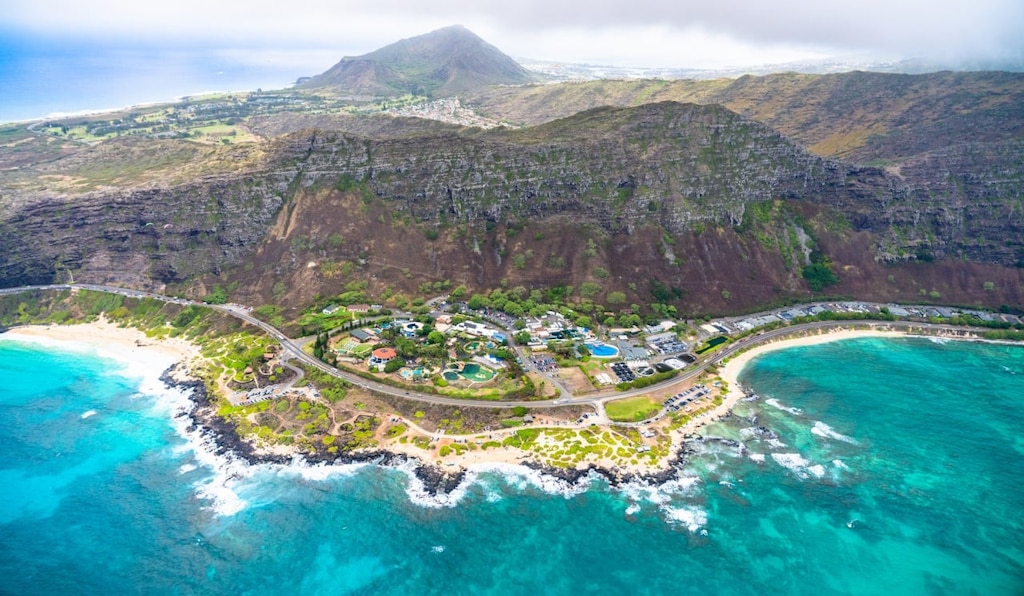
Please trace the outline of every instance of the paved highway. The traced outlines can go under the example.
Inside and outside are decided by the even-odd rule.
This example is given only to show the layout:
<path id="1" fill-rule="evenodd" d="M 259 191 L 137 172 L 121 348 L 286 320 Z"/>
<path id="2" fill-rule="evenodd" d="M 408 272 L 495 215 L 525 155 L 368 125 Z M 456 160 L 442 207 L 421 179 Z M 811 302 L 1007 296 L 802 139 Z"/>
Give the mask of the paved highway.
<path id="1" fill-rule="evenodd" d="M 604 402 L 650 393 L 692 380 L 710 367 L 740 351 L 761 343 L 804 331 L 865 325 L 875 328 L 901 329 L 920 328 L 950 332 L 985 331 L 965 327 L 904 321 L 851 321 L 843 322 L 823 321 L 785 327 L 752 335 L 730 344 L 714 352 L 705 360 L 699 362 L 693 367 L 667 381 L 641 389 L 600 393 L 578 397 L 569 395 L 563 388 L 562 396 L 557 399 L 530 401 L 493 401 L 452 398 L 402 389 L 379 383 L 337 369 L 302 351 L 300 345 L 271 325 L 250 315 L 246 308 L 235 305 L 213 305 L 137 290 L 90 284 L 59 284 L 0 289 L 0 295 L 36 290 L 68 290 L 76 288 L 140 298 L 150 298 L 172 303 L 201 305 L 228 314 L 260 328 L 280 343 L 284 352 L 293 358 L 352 384 L 376 392 L 426 403 L 470 407 L 505 408 L 518 407 L 539 408 L 581 405 L 593 405 L 600 411 Z"/>

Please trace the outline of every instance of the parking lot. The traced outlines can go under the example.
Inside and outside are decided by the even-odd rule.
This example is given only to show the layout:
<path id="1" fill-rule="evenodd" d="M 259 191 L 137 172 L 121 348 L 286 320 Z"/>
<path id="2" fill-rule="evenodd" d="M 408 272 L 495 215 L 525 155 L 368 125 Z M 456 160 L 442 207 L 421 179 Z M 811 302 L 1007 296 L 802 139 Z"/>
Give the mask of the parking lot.
<path id="1" fill-rule="evenodd" d="M 557 364 L 554 359 L 548 356 L 534 356 L 529 359 L 532 365 L 542 372 L 551 372 L 557 370 Z"/>
<path id="2" fill-rule="evenodd" d="M 710 391 L 705 385 L 700 384 L 675 395 L 664 402 L 664 407 L 670 411 L 676 411 L 692 402 L 708 395 Z"/>

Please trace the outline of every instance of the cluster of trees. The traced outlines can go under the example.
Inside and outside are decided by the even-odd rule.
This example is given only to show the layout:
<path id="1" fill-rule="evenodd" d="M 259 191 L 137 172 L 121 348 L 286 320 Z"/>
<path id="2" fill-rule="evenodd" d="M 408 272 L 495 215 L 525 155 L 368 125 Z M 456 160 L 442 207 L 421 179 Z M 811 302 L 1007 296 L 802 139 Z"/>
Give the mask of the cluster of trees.
<path id="1" fill-rule="evenodd" d="M 658 302 L 647 305 L 648 315 L 640 315 L 643 308 L 640 304 L 625 304 L 626 296 L 624 292 L 610 292 L 606 297 L 611 304 L 621 305 L 621 311 L 618 315 L 606 312 L 604 306 L 584 298 L 569 306 L 566 301 L 573 292 L 572 286 L 556 286 L 543 291 L 538 289 L 528 290 L 521 285 L 508 289 L 495 289 L 486 294 L 471 294 L 466 303 L 471 310 L 494 309 L 516 318 L 527 316 L 541 317 L 550 311 L 559 313 L 578 326 L 592 328 L 596 320 L 609 327 L 618 326 L 633 327 L 665 318 L 676 318 L 678 314 L 676 307 L 662 302 Z M 451 293 L 452 299 L 457 299 L 456 294 L 463 295 L 465 287 L 461 286 Z M 674 296 L 673 290 L 660 285 L 668 297 Z M 525 343 L 529 337 L 517 335 L 516 342 Z M 592 290 L 585 283 L 580 289 L 587 294 Z"/>
<path id="2" fill-rule="evenodd" d="M 839 276 L 833 271 L 831 261 L 820 250 L 816 249 L 811 252 L 810 259 L 810 264 L 802 268 L 801 273 L 802 277 L 806 280 L 813 291 L 820 291 L 824 288 L 839 283 Z"/>
<path id="3" fill-rule="evenodd" d="M 324 354 L 335 355 L 328 348 L 328 339 L 327 332 L 316 333 L 316 338 L 313 342 L 313 354 L 318 359 L 324 360 Z"/>

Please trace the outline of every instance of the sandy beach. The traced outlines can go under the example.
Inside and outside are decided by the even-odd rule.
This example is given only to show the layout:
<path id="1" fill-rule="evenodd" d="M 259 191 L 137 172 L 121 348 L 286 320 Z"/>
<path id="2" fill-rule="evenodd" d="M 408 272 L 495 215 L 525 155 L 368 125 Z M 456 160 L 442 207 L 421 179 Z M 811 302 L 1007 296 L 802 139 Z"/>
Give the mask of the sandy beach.
<path id="1" fill-rule="evenodd" d="M 201 356 L 198 346 L 180 338 L 156 339 L 147 337 L 143 332 L 131 327 L 120 327 L 102 318 L 94 322 L 70 325 L 33 325 L 12 328 L 0 336 L 8 339 L 62 347 L 68 349 L 79 349 L 91 351 L 110 358 L 129 363 L 131 367 L 160 374 L 175 363 L 188 363 Z"/>
<path id="2" fill-rule="evenodd" d="M 752 359 L 763 354 L 782 349 L 815 345 L 852 338 L 871 337 L 905 337 L 906 333 L 888 331 L 840 329 L 835 329 L 818 334 L 799 337 L 790 337 L 756 346 L 736 356 L 732 356 L 720 370 L 719 375 L 727 384 L 728 390 L 721 404 L 706 414 L 702 421 L 695 421 L 683 428 L 682 431 L 689 432 L 706 421 L 716 419 L 728 413 L 744 395 L 739 383 L 738 378 L 742 370 Z"/>

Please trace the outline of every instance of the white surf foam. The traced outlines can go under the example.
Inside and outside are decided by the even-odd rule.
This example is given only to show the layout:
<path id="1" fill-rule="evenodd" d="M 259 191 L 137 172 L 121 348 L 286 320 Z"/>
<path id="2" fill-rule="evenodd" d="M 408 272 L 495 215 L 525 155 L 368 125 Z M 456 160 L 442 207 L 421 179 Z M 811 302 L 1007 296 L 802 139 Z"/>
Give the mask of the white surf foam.
<path id="1" fill-rule="evenodd" d="M 766 459 L 766 455 L 762 453 L 750 453 L 749 458 L 753 461 L 760 464 L 764 463 Z"/>
<path id="2" fill-rule="evenodd" d="M 807 467 L 807 471 L 809 472 L 817 478 L 822 478 L 825 474 L 825 468 L 820 464 L 816 464 L 811 466 Z"/>
<path id="3" fill-rule="evenodd" d="M 166 416 L 174 430 L 185 440 L 185 444 L 173 447 L 170 451 L 175 455 L 191 452 L 192 461 L 179 466 L 179 472 L 184 474 L 199 467 L 205 468 L 211 472 L 210 476 L 197 481 L 193 485 L 196 497 L 209 503 L 206 508 L 218 516 L 232 516 L 241 511 L 247 506 L 247 502 L 238 495 L 237 489 L 242 481 L 253 474 L 253 467 L 243 460 L 232 455 L 217 454 L 217 445 L 212 437 L 204 435 L 200 429 L 191 427 L 191 420 L 187 415 L 195 408 L 186 390 L 168 387 L 157 378 L 146 376 L 140 385 L 139 396 L 151 399 L 153 413 Z"/>
<path id="4" fill-rule="evenodd" d="M 637 514 L 642 508 L 641 504 L 646 502 L 656 506 L 667 522 L 684 525 L 689 531 L 695 533 L 701 530 L 707 524 L 707 514 L 703 509 L 690 503 L 686 503 L 686 499 L 694 496 L 702 481 L 697 477 L 680 477 L 661 484 L 653 484 L 647 481 L 635 481 L 624 484 L 615 489 L 623 494 L 631 503 L 626 510 L 627 515 Z"/>
<path id="5" fill-rule="evenodd" d="M 592 474 L 575 483 L 570 483 L 564 480 L 543 473 L 525 466 L 514 464 L 488 463 L 475 465 L 470 468 L 470 472 L 480 473 L 487 472 L 500 475 L 504 481 L 512 487 L 520 491 L 531 489 L 536 489 L 548 494 L 561 495 L 568 499 L 586 492 L 591 486 L 594 479 Z"/>
<path id="6" fill-rule="evenodd" d="M 786 406 L 774 398 L 769 398 L 765 400 L 766 404 L 770 405 L 775 408 L 789 413 L 798 416 L 803 414 L 802 410 L 798 408 Z"/>
<path id="7" fill-rule="evenodd" d="M 352 476 L 370 465 L 365 463 L 333 464 L 322 463 L 310 464 L 300 457 L 295 457 L 290 465 L 277 466 L 279 475 L 286 476 L 297 476 L 310 481 L 324 481 L 334 478 Z"/>
<path id="8" fill-rule="evenodd" d="M 759 435 L 758 429 L 755 427 L 746 427 L 739 430 L 740 437 L 744 440 L 749 440 Z"/>
<path id="9" fill-rule="evenodd" d="M 244 509 L 249 504 L 238 495 L 239 483 L 253 474 L 252 466 L 243 460 L 229 455 L 217 455 L 216 446 L 212 438 L 204 437 L 197 431 L 185 431 L 196 463 L 212 472 L 210 477 L 198 481 L 193 485 L 197 497 L 210 503 L 206 508 L 218 516 L 231 517 Z"/>
<path id="10" fill-rule="evenodd" d="M 81 414 L 80 418 L 84 420 L 96 415 L 98 411 L 94 410 L 89 410 Z"/>
<path id="11" fill-rule="evenodd" d="M 806 468 L 811 463 L 798 453 L 772 453 L 771 456 L 774 461 L 780 465 L 788 469 L 800 478 L 808 478 Z"/>
<path id="12" fill-rule="evenodd" d="M 440 493 L 432 494 L 427 491 L 424 482 L 414 473 L 420 464 L 413 460 L 408 460 L 394 468 L 405 474 L 408 479 L 406 490 L 407 496 L 412 503 L 427 508 L 454 507 L 465 497 L 469 485 L 476 481 L 475 475 L 468 472 L 465 479 L 450 493 Z"/>
<path id="13" fill-rule="evenodd" d="M 669 503 L 675 498 L 693 495 L 701 482 L 698 477 L 682 477 L 660 484 L 653 484 L 647 481 L 635 481 L 623 484 L 616 489 L 620 492 L 630 501 L 635 503 L 645 501 L 657 505 L 664 505 Z"/>
<path id="14" fill-rule="evenodd" d="M 836 468 L 844 470 L 849 470 L 850 468 L 842 461 L 838 459 L 832 461 L 832 463 Z"/>
<path id="15" fill-rule="evenodd" d="M 446 550 L 444 545 L 436 545 L 431 547 L 431 551 L 438 554 L 442 553 Z"/>
<path id="16" fill-rule="evenodd" d="M 833 439 L 852 444 L 859 444 L 856 439 L 840 433 L 836 431 L 826 423 L 816 420 L 811 430 L 812 434 L 825 438 Z"/>
<path id="17" fill-rule="evenodd" d="M 707 512 L 699 507 L 693 506 L 685 506 L 683 507 L 669 507 L 663 508 L 667 520 L 671 523 L 677 523 L 684 526 L 692 533 L 696 533 L 707 525 Z"/>

